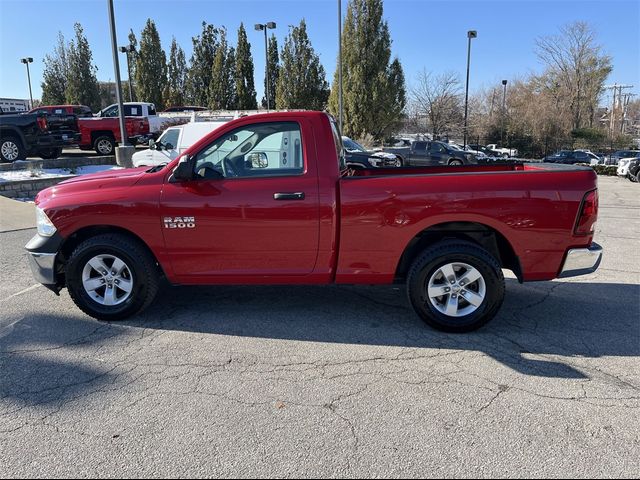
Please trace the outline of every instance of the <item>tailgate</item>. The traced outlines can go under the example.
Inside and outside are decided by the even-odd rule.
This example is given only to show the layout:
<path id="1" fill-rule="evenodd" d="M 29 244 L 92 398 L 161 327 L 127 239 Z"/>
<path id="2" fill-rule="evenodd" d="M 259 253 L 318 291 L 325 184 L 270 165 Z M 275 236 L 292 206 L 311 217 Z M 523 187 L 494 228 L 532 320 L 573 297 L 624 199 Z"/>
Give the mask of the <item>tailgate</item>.
<path id="1" fill-rule="evenodd" d="M 74 114 L 48 114 L 47 117 L 47 122 L 48 128 L 52 133 L 56 133 L 70 130 L 76 132 L 80 131 L 78 130 L 77 116 Z"/>

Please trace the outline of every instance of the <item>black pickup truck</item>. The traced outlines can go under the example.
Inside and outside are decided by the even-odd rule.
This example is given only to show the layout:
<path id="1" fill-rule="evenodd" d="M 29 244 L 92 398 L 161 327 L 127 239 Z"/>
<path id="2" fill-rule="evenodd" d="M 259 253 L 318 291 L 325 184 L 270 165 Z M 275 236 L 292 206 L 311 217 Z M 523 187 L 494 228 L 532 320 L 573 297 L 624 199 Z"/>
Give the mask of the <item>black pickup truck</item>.
<path id="1" fill-rule="evenodd" d="M 12 162 L 25 159 L 29 156 L 37 155 L 44 159 L 56 158 L 61 154 L 63 147 L 76 145 L 80 139 L 76 115 L 69 114 L 55 115 L 38 113 L 4 114 L 0 110 L 0 162 Z"/>
<path id="2" fill-rule="evenodd" d="M 478 164 L 477 159 L 474 154 L 457 149 L 447 143 L 439 141 L 413 141 L 409 147 L 391 148 L 384 148 L 383 151 L 394 154 L 401 158 L 402 164 L 406 166 L 422 166 L 445 165 L 453 166 L 458 165 Z"/>

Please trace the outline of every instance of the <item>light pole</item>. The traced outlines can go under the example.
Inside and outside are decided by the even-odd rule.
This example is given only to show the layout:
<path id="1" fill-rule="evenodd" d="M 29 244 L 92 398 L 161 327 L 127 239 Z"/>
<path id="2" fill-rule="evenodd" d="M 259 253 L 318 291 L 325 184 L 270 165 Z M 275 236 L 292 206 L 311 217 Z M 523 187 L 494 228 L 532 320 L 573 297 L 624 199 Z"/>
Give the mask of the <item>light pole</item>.
<path id="1" fill-rule="evenodd" d="M 265 61 L 266 59 L 265 72 L 266 102 L 267 112 L 269 111 L 270 105 L 270 98 L 269 85 L 270 81 L 269 76 L 269 64 L 268 51 L 267 30 L 276 28 L 276 22 L 268 22 L 264 24 L 255 24 L 255 31 L 264 31 L 265 47 Z"/>
<path id="2" fill-rule="evenodd" d="M 113 5 L 113 0 L 107 0 L 111 35 L 112 51 L 114 69 L 116 84 L 116 99 L 118 104 L 119 118 L 119 122 L 121 137 L 121 146 L 116 147 L 116 161 L 118 165 L 126 167 L 132 167 L 132 163 L 131 159 L 134 152 L 135 148 L 128 143 L 127 132 L 125 126 L 123 102 L 122 101 L 121 82 L 119 66 L 116 31 L 115 24 L 115 17 Z"/>
<path id="3" fill-rule="evenodd" d="M 133 102 L 132 90 L 132 86 L 130 66 L 130 59 L 129 54 L 135 52 L 135 47 L 131 44 L 127 46 L 123 46 L 119 47 L 120 52 L 125 53 L 127 60 L 128 78 L 129 92 L 130 102 Z"/>
<path id="4" fill-rule="evenodd" d="M 342 69 L 342 44 L 341 37 L 342 25 L 342 21 L 341 8 L 342 0 L 338 0 L 338 34 L 339 48 L 338 67 L 339 87 L 338 91 L 339 103 L 339 125 L 341 133 L 343 130 L 343 92 Z"/>
<path id="5" fill-rule="evenodd" d="M 33 63 L 33 58 L 31 57 L 26 57 L 21 59 L 21 63 L 23 63 L 26 65 L 28 80 L 29 89 L 30 97 L 30 111 L 33 107 L 33 103 L 32 92 L 30 77 L 29 67 L 29 63 Z"/>
<path id="6" fill-rule="evenodd" d="M 506 107 L 506 92 L 507 80 L 502 80 L 503 90 L 503 95 L 502 116 L 501 141 L 501 145 L 500 146 L 504 148 L 504 131 L 505 127 Z"/>
<path id="7" fill-rule="evenodd" d="M 469 30 L 467 33 L 468 41 L 467 69 L 466 76 L 465 101 L 464 126 L 464 131 L 463 133 L 464 137 L 463 144 L 463 148 L 466 148 L 467 142 L 467 130 L 468 108 L 468 93 L 469 83 L 470 61 L 471 39 L 477 37 L 477 31 L 473 30 Z"/>

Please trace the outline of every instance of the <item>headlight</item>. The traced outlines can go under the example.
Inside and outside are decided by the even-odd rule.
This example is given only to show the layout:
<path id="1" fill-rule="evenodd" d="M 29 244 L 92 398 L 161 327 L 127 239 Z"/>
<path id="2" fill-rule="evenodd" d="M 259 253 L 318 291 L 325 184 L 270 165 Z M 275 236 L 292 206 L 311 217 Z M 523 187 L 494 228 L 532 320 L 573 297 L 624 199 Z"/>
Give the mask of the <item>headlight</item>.
<path id="1" fill-rule="evenodd" d="M 48 217 L 45 213 L 43 209 L 36 207 L 36 216 L 37 232 L 42 236 L 50 237 L 56 232 L 56 228 Z"/>
<path id="2" fill-rule="evenodd" d="M 380 165 L 381 161 L 381 160 L 377 158 L 369 157 L 367 160 L 370 165 L 374 167 L 378 167 Z"/>

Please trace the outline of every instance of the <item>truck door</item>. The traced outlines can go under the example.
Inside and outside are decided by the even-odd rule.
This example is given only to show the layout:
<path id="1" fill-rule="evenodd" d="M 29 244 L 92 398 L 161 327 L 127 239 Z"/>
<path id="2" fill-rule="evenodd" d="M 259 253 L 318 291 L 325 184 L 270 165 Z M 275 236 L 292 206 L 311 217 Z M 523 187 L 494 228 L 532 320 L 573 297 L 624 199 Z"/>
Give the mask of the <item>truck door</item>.
<path id="1" fill-rule="evenodd" d="M 300 128 L 304 118 L 297 121 L 248 122 L 244 126 L 222 133 L 191 157 L 195 179 L 188 182 L 165 182 L 161 199 L 161 211 L 166 249 L 176 276 L 187 282 L 209 281 L 214 283 L 218 279 L 233 277 L 242 282 L 267 276 L 302 277 L 313 272 L 318 252 L 319 232 L 319 192 L 316 165 L 310 158 L 315 159 L 315 151 L 305 151 L 302 146 L 315 145 L 312 137 L 303 142 L 302 131 L 310 138 L 313 134 L 311 129 Z"/>
<path id="2" fill-rule="evenodd" d="M 427 154 L 428 156 L 427 147 L 427 142 L 421 141 L 416 141 L 411 144 L 410 166 L 422 166 L 427 164 Z"/>

